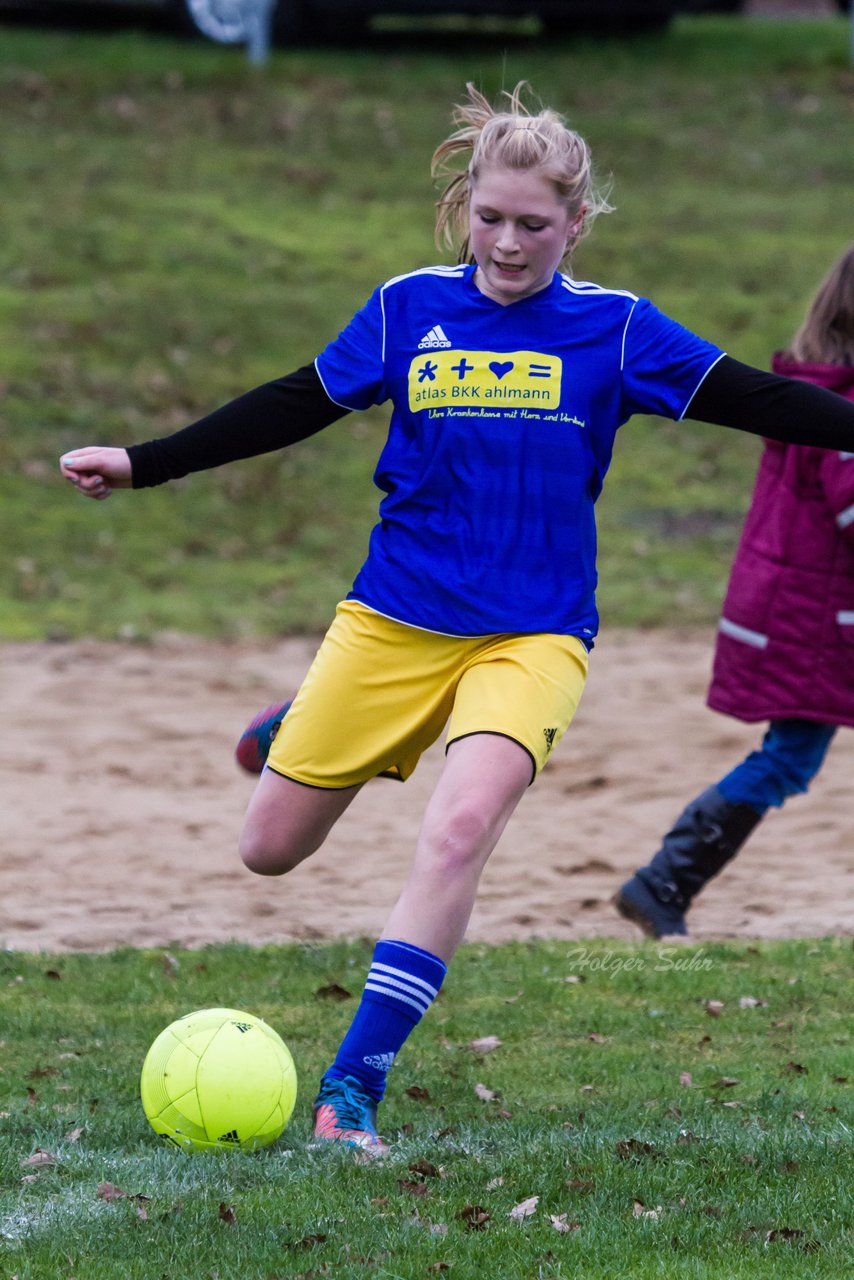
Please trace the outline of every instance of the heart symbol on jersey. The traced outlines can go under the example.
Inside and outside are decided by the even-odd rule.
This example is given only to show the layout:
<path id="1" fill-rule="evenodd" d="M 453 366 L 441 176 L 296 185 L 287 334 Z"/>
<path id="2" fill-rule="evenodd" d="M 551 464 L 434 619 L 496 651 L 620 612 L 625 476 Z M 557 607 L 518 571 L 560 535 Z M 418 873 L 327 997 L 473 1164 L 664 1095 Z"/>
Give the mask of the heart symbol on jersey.
<path id="1" fill-rule="evenodd" d="M 489 367 L 490 371 L 500 380 L 513 369 L 514 364 L 511 360 L 506 362 L 490 362 Z"/>

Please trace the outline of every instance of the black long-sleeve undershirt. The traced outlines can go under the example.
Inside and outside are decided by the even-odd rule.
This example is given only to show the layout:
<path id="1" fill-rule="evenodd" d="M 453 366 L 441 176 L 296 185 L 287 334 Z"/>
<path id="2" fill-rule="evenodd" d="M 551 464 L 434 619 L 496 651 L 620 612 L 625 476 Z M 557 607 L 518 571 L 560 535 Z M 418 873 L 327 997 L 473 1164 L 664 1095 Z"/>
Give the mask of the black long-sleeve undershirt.
<path id="1" fill-rule="evenodd" d="M 314 365 L 308 365 L 288 375 L 265 384 L 241 396 L 175 434 L 129 447 L 134 488 L 149 487 L 199 471 L 282 448 L 313 435 L 345 415 L 348 410 L 329 399 Z M 854 453 L 854 404 L 840 395 L 808 383 L 765 372 L 724 356 L 709 372 L 688 406 L 684 417 L 729 427 L 787 443 L 807 444 Z"/>
<path id="2" fill-rule="evenodd" d="M 292 373 L 251 390 L 173 435 L 128 447 L 134 488 L 148 487 L 237 460 L 277 450 L 307 438 L 349 413 L 329 398 L 313 365 L 307 365 Z"/>
<path id="3" fill-rule="evenodd" d="M 778 441 L 854 452 L 854 404 L 841 395 L 801 380 L 787 378 L 746 365 L 725 355 L 712 369 L 691 400 L 684 417 L 737 429 Z"/>

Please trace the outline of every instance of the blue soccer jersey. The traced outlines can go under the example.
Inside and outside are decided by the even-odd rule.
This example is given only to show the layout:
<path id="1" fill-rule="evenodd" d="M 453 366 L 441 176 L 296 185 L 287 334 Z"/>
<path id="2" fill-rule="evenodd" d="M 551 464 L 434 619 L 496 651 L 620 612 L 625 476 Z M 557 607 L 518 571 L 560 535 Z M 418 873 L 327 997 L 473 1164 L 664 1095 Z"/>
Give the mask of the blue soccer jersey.
<path id="1" fill-rule="evenodd" d="M 502 307 L 474 285 L 474 266 L 428 268 L 392 279 L 379 288 L 341 334 L 316 359 L 318 373 L 332 401 L 358 411 L 390 399 L 394 405 L 388 436 L 373 478 L 383 494 L 367 557 L 348 597 L 404 623 L 442 633 L 465 636 L 510 632 L 551 632 L 577 635 L 590 642 L 597 632 L 595 503 L 610 463 L 616 430 L 635 412 L 680 419 L 703 378 L 723 353 L 634 295 L 557 275 L 546 289 Z"/>

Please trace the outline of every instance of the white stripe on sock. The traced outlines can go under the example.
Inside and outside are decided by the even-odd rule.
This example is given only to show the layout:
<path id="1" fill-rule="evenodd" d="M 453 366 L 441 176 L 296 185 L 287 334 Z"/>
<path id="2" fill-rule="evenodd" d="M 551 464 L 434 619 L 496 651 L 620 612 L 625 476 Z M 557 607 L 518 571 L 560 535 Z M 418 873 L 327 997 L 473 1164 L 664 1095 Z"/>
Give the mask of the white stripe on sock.
<path id="1" fill-rule="evenodd" d="M 398 992 L 394 992 L 369 981 L 365 985 L 365 991 L 374 991 L 386 995 L 391 995 L 395 1000 L 413 1007 L 423 1014 L 429 1006 L 429 1002 L 425 1003 L 421 1003 Z"/>
<path id="2" fill-rule="evenodd" d="M 370 972 L 367 980 L 386 990 L 393 995 L 398 992 L 421 1003 L 425 1010 L 431 1002 L 431 998 L 416 988 L 404 982 L 401 982 Z"/>
<path id="3" fill-rule="evenodd" d="M 422 979 L 407 972 L 407 971 L 378 962 L 374 962 L 371 966 L 370 974 L 386 974 L 424 988 L 432 1000 L 438 993 L 438 988 L 431 985 Z"/>

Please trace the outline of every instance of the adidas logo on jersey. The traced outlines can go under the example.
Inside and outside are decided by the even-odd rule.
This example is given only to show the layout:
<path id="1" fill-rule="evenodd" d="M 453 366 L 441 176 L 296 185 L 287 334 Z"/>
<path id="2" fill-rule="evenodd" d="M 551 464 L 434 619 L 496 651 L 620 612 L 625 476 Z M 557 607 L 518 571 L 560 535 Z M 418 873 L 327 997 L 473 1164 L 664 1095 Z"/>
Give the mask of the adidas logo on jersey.
<path id="1" fill-rule="evenodd" d="M 445 348 L 450 348 L 452 344 L 447 338 L 441 326 L 437 325 L 430 330 L 421 340 L 418 345 L 418 350 Z"/>

